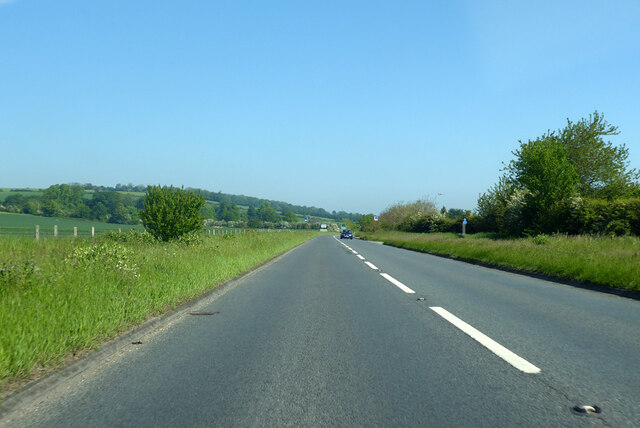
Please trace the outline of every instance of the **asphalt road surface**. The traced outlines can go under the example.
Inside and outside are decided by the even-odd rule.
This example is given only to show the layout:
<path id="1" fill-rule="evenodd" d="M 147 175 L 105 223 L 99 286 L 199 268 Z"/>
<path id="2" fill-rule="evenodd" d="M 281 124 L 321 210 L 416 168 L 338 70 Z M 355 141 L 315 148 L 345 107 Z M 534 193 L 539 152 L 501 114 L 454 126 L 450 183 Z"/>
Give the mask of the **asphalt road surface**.
<path id="1" fill-rule="evenodd" d="M 6 423 L 11 426 L 63 427 L 262 426 L 640 426 L 640 302 L 633 300 L 357 240 L 342 241 L 332 236 L 320 236 L 242 279 L 239 284 L 198 311 L 212 314 L 188 316 L 133 345 L 84 378 L 61 390 L 53 397 L 24 409 Z"/>

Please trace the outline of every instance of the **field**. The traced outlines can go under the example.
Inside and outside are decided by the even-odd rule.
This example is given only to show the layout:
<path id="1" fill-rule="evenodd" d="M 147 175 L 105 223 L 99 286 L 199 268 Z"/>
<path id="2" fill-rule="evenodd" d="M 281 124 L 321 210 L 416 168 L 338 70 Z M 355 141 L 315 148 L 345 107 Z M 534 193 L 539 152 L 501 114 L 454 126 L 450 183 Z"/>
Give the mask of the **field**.
<path id="1" fill-rule="evenodd" d="M 42 196 L 43 192 L 39 189 L 16 189 L 0 188 L 0 202 L 2 202 L 10 195 L 21 194 L 26 197 L 27 196 Z"/>
<path id="2" fill-rule="evenodd" d="M 381 231 L 374 233 L 359 233 L 363 238 L 381 241 L 389 245 L 457 258 L 479 261 L 491 265 L 566 279 L 640 292 L 640 237 L 577 236 L 555 235 L 551 236 L 541 235 L 533 238 L 509 239 L 500 239 L 487 234 L 467 235 L 463 237 L 459 235 L 442 233 L 424 234 Z"/>
<path id="3" fill-rule="evenodd" d="M 143 231 L 142 225 L 125 225 L 101 222 L 79 219 L 67 219 L 20 214 L 0 212 L 0 236 L 12 235 L 15 236 L 34 236 L 34 229 L 35 225 L 39 225 L 40 237 L 54 237 L 54 225 L 58 225 L 58 236 L 73 236 L 73 228 L 77 226 L 78 236 L 91 236 L 91 227 L 95 227 L 95 233 L 100 234 L 120 229 L 124 232 L 133 229 Z"/>
<path id="4" fill-rule="evenodd" d="M 35 375 L 45 373 L 153 316 L 163 313 L 270 259 L 315 236 L 304 232 L 250 232 L 220 235 L 200 235 L 200 241 L 163 243 L 151 240 L 146 234 L 133 233 L 104 235 L 95 239 L 77 238 L 45 239 L 38 242 L 31 238 L 7 237 L 0 239 L 0 344 L 0 390 L 4 394 Z"/>

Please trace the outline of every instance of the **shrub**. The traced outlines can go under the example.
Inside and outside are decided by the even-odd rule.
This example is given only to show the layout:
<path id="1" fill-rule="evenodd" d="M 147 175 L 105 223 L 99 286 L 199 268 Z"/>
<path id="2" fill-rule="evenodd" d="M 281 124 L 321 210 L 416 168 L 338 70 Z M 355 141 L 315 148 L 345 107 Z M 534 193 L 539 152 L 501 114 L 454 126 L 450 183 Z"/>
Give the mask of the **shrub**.
<path id="1" fill-rule="evenodd" d="M 205 202 L 204 197 L 191 191 L 186 192 L 182 189 L 171 187 L 148 186 L 146 199 L 144 203 L 144 208 L 140 212 L 140 217 L 147 231 L 157 238 L 163 241 L 174 239 L 203 227 L 203 218 L 200 210 Z"/>

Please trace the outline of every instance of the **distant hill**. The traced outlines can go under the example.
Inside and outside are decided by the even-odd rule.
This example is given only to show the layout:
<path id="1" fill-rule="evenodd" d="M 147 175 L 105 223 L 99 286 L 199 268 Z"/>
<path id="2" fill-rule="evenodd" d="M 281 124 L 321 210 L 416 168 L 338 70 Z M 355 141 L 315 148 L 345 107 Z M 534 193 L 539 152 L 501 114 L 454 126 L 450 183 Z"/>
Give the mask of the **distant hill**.
<path id="1" fill-rule="evenodd" d="M 343 211 L 335 211 L 329 212 L 323 208 L 296 205 L 285 202 L 242 195 L 237 195 L 194 188 L 186 188 L 201 194 L 208 201 L 216 205 L 223 203 L 236 205 L 245 211 L 252 207 L 257 208 L 268 202 L 272 208 L 279 213 L 293 212 L 299 216 L 308 216 L 325 219 L 332 219 L 337 221 L 348 219 L 355 222 L 363 215 L 359 213 L 350 213 Z M 53 185 L 48 188 L 58 190 L 62 186 L 72 187 L 76 189 L 82 188 L 85 192 L 82 196 L 89 208 L 96 209 L 90 202 L 96 194 L 106 200 L 102 201 L 108 211 L 116 209 L 119 203 L 126 208 L 133 207 L 127 215 L 128 220 L 134 222 L 135 218 L 134 208 L 140 208 L 140 200 L 146 192 L 146 185 L 118 184 L 114 187 L 94 185 L 90 183 L 70 183 L 66 185 Z M 38 201 L 47 195 L 55 192 L 46 192 L 47 189 L 6 189 L 0 189 L 0 206 L 8 199 L 13 205 L 3 207 L 7 211 L 40 214 L 44 209 L 45 215 L 68 215 L 72 217 L 91 218 L 88 213 L 82 213 L 77 209 L 64 213 L 64 205 L 61 210 L 56 211 L 57 207 L 45 206 L 43 199 L 40 207 L 33 208 Z M 123 195 L 121 200 L 114 200 L 105 192 L 117 192 Z M 17 209 L 19 205 L 28 209 Z"/>

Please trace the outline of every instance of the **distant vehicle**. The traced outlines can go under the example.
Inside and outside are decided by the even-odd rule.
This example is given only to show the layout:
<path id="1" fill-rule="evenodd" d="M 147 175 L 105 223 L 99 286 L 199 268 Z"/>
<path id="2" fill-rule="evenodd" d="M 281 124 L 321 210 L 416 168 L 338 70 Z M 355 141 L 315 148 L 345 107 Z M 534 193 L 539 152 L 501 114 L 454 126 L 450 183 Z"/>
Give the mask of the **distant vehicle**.
<path id="1" fill-rule="evenodd" d="M 353 234 L 351 230 L 345 230 L 342 230 L 340 235 L 340 239 L 353 239 Z"/>

